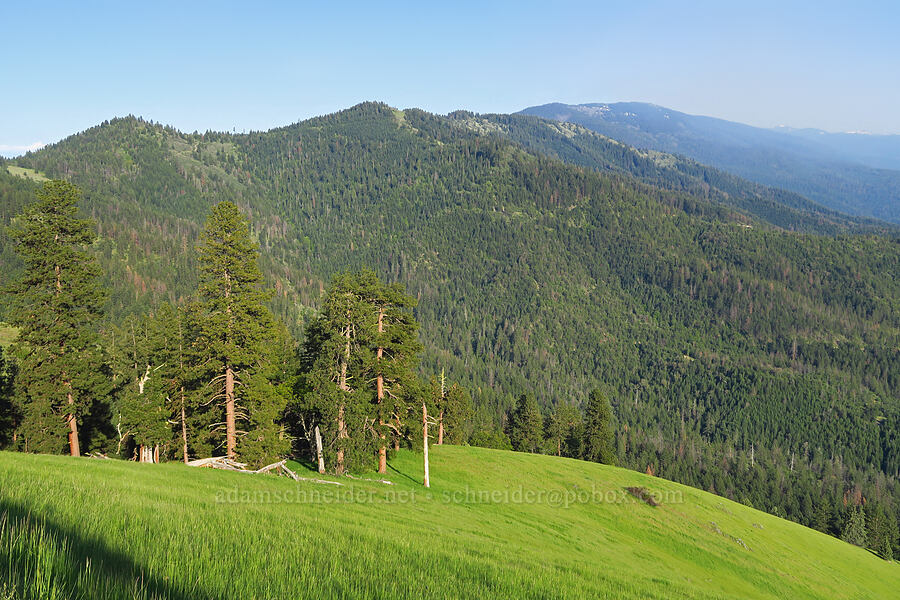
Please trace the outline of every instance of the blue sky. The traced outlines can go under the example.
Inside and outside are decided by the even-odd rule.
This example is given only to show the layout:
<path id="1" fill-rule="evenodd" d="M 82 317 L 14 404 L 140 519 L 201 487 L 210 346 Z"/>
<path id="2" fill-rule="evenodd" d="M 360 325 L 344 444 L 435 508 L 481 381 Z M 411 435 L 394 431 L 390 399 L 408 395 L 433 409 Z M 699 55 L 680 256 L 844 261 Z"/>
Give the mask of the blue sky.
<path id="1" fill-rule="evenodd" d="M 197 2 L 183 1 L 170 3 L 12 2 L 0 11 L 0 153 L 12 155 L 33 144 L 52 142 L 115 116 L 134 114 L 190 131 L 265 129 L 345 108 L 363 100 L 381 100 L 402 108 L 416 106 L 439 114 L 461 108 L 482 112 L 512 112 L 533 104 L 629 101 L 647 101 L 694 114 L 705 114 L 762 126 L 818 127 L 829 130 L 900 133 L 900 11 L 889 2 L 686 2 L 461 2 L 457 3 Z"/>

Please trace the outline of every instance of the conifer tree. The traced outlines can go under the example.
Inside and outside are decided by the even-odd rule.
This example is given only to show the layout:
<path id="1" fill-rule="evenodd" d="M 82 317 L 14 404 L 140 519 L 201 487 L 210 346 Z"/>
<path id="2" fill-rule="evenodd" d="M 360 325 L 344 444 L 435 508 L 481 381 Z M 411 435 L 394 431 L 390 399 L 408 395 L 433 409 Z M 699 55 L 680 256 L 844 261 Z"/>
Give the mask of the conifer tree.
<path id="1" fill-rule="evenodd" d="M 570 438 L 580 421 L 580 415 L 576 407 L 566 402 L 562 401 L 555 407 L 548 420 L 547 432 L 554 451 L 557 456 L 570 456 L 569 447 Z"/>
<path id="2" fill-rule="evenodd" d="M 311 415 L 315 424 L 319 425 L 328 448 L 328 461 L 338 473 L 365 467 L 373 452 L 378 454 L 378 470 L 385 473 L 387 447 L 390 437 L 397 441 L 405 430 L 403 420 L 411 408 L 420 408 L 418 379 L 415 370 L 421 346 L 416 337 L 418 325 L 410 312 L 416 301 L 406 295 L 401 285 L 383 285 L 372 271 L 364 270 L 355 273 L 346 273 L 335 276 L 329 287 L 319 315 L 307 329 L 303 365 L 303 401 L 300 411 Z"/>
<path id="3" fill-rule="evenodd" d="M 95 260 L 84 248 L 94 241 L 93 222 L 76 217 L 79 189 L 65 181 L 53 180 L 45 183 L 37 195 L 37 202 L 27 207 L 9 231 L 25 264 L 25 273 L 9 289 L 13 294 L 8 321 L 19 329 L 16 346 L 21 362 L 16 384 L 18 400 L 23 412 L 20 428 L 23 449 L 35 452 L 60 452 L 67 440 L 68 452 L 73 456 L 80 456 L 82 441 L 79 436 L 79 426 L 89 410 L 103 402 L 111 389 L 110 376 L 95 328 L 106 296 L 98 281 L 100 270 Z"/>
<path id="4" fill-rule="evenodd" d="M 616 465 L 616 459 L 612 421 L 612 409 L 608 400 L 601 390 L 595 390 L 590 393 L 584 419 L 583 445 L 584 459 L 605 464 Z"/>
<path id="5" fill-rule="evenodd" d="M 192 332 L 194 372 L 203 404 L 221 407 L 210 424 L 214 433 L 219 434 L 224 430 L 224 439 L 218 436 L 228 458 L 236 458 L 239 452 L 239 438 L 248 432 L 242 429 L 263 416 L 268 420 L 281 412 L 283 397 L 274 390 L 271 381 L 260 375 L 270 358 L 270 344 L 277 338 L 274 319 L 264 303 L 270 295 L 263 287 L 262 275 L 257 263 L 258 247 L 251 239 L 248 223 L 238 208 L 232 202 L 221 202 L 213 208 L 207 220 L 198 249 L 200 279 Z"/>
<path id="6" fill-rule="evenodd" d="M 841 534 L 841 539 L 847 542 L 858 546 L 865 547 L 867 543 L 867 533 L 864 510 L 862 505 L 850 507 L 848 516 Z"/>
<path id="7" fill-rule="evenodd" d="M 373 404 L 373 428 L 377 436 L 378 456 L 378 473 L 386 473 L 386 456 L 388 436 L 401 436 L 402 420 L 411 405 L 420 405 L 415 399 L 418 381 L 415 370 L 422 347 L 417 338 L 418 324 L 410 312 L 416 305 L 416 300 L 406 294 L 401 284 L 386 285 L 381 283 L 372 271 L 364 270 L 357 274 L 359 285 L 366 295 L 364 301 L 368 303 L 375 316 L 375 330 L 369 332 L 375 359 L 368 366 L 375 381 Z"/>
<path id="8" fill-rule="evenodd" d="M 457 383 L 447 386 L 443 371 L 439 380 L 433 377 L 430 383 L 432 400 L 431 405 L 436 417 L 438 429 L 437 438 L 438 446 L 446 441 L 453 444 L 460 444 L 468 440 L 472 427 L 472 420 L 474 413 L 471 398 L 467 390 Z"/>
<path id="9" fill-rule="evenodd" d="M 363 433 L 368 415 L 368 396 L 366 367 L 372 361 L 367 335 L 377 324 L 372 322 L 374 314 L 365 300 L 367 296 L 354 275 L 344 273 L 335 276 L 328 287 L 319 315 L 308 327 L 303 352 L 302 368 L 303 372 L 300 411 L 310 414 L 313 423 L 319 426 L 325 441 L 327 461 L 339 475 L 355 465 L 367 454 Z"/>
<path id="10" fill-rule="evenodd" d="M 295 362 L 295 345 L 291 336 L 282 323 L 276 321 L 272 336 L 267 345 L 267 356 L 251 374 L 246 382 L 243 395 L 248 414 L 247 420 L 248 432 L 239 440 L 238 451 L 243 461 L 256 465 L 267 464 L 278 457 L 285 455 L 290 448 L 290 442 L 283 424 L 285 409 L 291 400 L 293 379 L 297 368 Z"/>
<path id="11" fill-rule="evenodd" d="M 4 349 L 0 346 L 0 448 L 5 448 L 11 444 L 17 420 L 17 413 L 15 405 L 13 401 L 13 383 L 15 375 L 14 363 L 4 354 Z"/>
<path id="12" fill-rule="evenodd" d="M 511 415 L 509 429 L 509 437 L 513 447 L 516 451 L 533 453 L 540 452 L 543 441 L 543 417 L 536 401 L 533 397 L 523 394 L 519 399 L 515 409 Z"/>
<path id="13" fill-rule="evenodd" d="M 125 338 L 125 343 L 119 345 L 120 353 L 124 355 L 122 359 L 125 382 L 118 404 L 118 413 L 115 418 L 121 441 L 131 438 L 137 447 L 139 460 L 143 462 L 158 462 L 160 449 L 173 441 L 173 424 L 179 425 L 178 438 L 182 437 L 180 414 L 184 375 L 182 327 L 180 314 L 170 304 L 164 303 L 152 313 L 141 318 L 129 318 L 119 336 Z"/>

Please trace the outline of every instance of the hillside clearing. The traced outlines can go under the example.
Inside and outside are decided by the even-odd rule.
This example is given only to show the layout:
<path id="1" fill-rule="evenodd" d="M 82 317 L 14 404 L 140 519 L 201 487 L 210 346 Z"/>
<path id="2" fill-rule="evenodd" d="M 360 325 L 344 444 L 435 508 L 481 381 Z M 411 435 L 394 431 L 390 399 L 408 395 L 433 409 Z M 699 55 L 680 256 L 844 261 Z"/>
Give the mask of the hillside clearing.
<path id="1" fill-rule="evenodd" d="M 12 165 L 7 165 L 7 171 L 12 175 L 29 179 L 39 183 L 49 180 L 44 174 L 36 170 Z"/>

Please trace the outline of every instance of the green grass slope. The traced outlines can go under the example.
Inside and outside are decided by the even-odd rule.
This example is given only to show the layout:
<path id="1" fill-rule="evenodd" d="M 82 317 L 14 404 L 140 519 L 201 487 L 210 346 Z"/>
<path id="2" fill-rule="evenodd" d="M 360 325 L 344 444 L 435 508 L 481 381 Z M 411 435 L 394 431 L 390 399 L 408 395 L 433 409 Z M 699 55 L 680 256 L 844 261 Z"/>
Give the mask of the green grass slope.
<path id="1" fill-rule="evenodd" d="M 434 598 L 890 598 L 900 586 L 900 568 L 841 541 L 707 493 L 631 471 L 565 459 L 445 445 L 433 449 L 431 491 L 420 486 L 421 456 L 404 450 L 391 462 L 390 477 L 396 485 L 342 479 L 342 487 L 272 477 L 189 469 L 177 464 L 157 465 L 0 453 L 0 598 L 376 598 L 399 597 Z M 625 493 L 628 486 L 645 486 L 662 500 L 654 508 Z"/>

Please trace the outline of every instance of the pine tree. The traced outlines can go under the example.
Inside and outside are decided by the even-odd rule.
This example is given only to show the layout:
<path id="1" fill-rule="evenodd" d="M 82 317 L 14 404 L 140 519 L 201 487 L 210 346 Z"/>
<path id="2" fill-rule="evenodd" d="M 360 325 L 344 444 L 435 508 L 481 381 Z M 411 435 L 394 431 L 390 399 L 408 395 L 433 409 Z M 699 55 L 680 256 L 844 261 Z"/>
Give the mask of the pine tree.
<path id="1" fill-rule="evenodd" d="M 165 364 L 166 339 L 157 332 L 153 317 L 129 317 L 122 333 L 128 342 L 122 348 L 126 350 L 123 389 L 119 396 L 115 419 L 121 443 L 131 440 L 137 446 L 139 462 L 158 462 L 158 447 L 169 440 L 170 433 L 167 421 L 165 396 L 157 383 L 160 368 Z"/>
<path id="2" fill-rule="evenodd" d="M 471 398 L 467 390 L 457 383 L 447 386 L 443 370 L 440 379 L 432 378 L 430 382 L 431 394 L 430 410 L 434 412 L 437 422 L 438 431 L 437 436 L 437 444 L 442 444 L 446 441 L 452 444 L 462 444 L 468 440 L 472 430 L 474 411 Z"/>
<path id="3" fill-rule="evenodd" d="M 521 452 L 529 452 L 533 453 L 540 452 L 543 441 L 543 417 L 536 401 L 533 397 L 523 394 L 519 399 L 515 409 L 510 417 L 509 432 L 509 437 L 514 450 Z"/>
<path id="4" fill-rule="evenodd" d="M 297 412 L 309 415 L 312 424 L 320 427 L 326 448 L 326 460 L 336 473 L 341 474 L 363 462 L 368 454 L 367 436 L 363 435 L 369 415 L 368 373 L 366 368 L 372 360 L 367 333 L 378 325 L 372 321 L 374 316 L 356 277 L 348 273 L 335 275 L 328 288 L 319 314 L 308 327 L 302 355 L 301 402 Z"/>
<path id="5" fill-rule="evenodd" d="M 358 284 L 366 296 L 362 300 L 369 304 L 374 315 L 375 330 L 369 332 L 370 344 L 374 350 L 374 360 L 368 365 L 375 382 L 373 402 L 373 427 L 377 435 L 378 457 L 378 473 L 386 473 L 387 440 L 390 435 L 397 439 L 401 436 L 404 418 L 409 409 L 421 405 L 417 400 L 418 382 L 415 370 L 422 347 L 417 338 L 418 325 L 411 312 L 417 303 L 415 299 L 407 295 L 401 284 L 386 285 L 381 283 L 372 271 L 364 270 L 356 274 Z"/>
<path id="6" fill-rule="evenodd" d="M 10 229 L 10 235 L 17 243 L 17 251 L 25 263 L 24 275 L 8 289 L 13 295 L 8 321 L 19 328 L 15 351 L 21 358 L 16 391 L 23 414 L 19 430 L 24 450 L 35 452 L 59 452 L 67 439 L 68 452 L 79 457 L 84 440 L 80 439 L 79 426 L 91 410 L 100 410 L 111 389 L 110 375 L 95 327 L 101 315 L 105 294 L 98 282 L 100 271 L 95 260 L 84 248 L 94 241 L 93 223 L 76 217 L 79 190 L 69 182 L 54 180 L 45 183 L 37 195 L 37 201 L 28 207 Z"/>
<path id="7" fill-rule="evenodd" d="M 125 327 L 117 334 L 120 368 L 125 382 L 117 404 L 117 413 L 114 418 L 121 443 L 131 439 L 137 447 L 139 460 L 143 462 L 158 462 L 161 449 L 172 444 L 175 438 L 185 438 L 186 431 L 182 430 L 181 411 L 185 376 L 183 327 L 182 318 L 178 311 L 168 303 L 164 303 L 152 313 L 141 318 L 131 317 L 126 320 Z M 173 431 L 173 425 L 177 425 L 177 436 Z"/>
<path id="8" fill-rule="evenodd" d="M 271 345 L 277 338 L 274 319 L 264 303 L 271 295 L 263 289 L 262 275 L 257 263 L 259 249 L 251 240 L 247 221 L 233 203 L 221 202 L 213 208 L 207 220 L 198 251 L 200 278 L 197 302 L 192 312 L 194 320 L 192 328 L 194 376 L 205 404 L 221 407 L 222 411 L 214 413 L 218 419 L 209 422 L 219 446 L 224 445 L 227 458 L 236 458 L 240 451 L 239 444 L 247 431 L 239 428 L 255 424 L 256 428 L 278 418 L 283 408 L 283 397 L 264 373 L 271 356 Z M 256 462 L 276 456 L 288 447 L 285 439 L 261 453 L 251 450 Z M 258 442 L 255 429 L 245 441 L 251 444 Z"/>
<path id="9" fill-rule="evenodd" d="M 312 422 L 319 426 L 328 447 L 328 461 L 338 473 L 367 466 L 367 456 L 377 452 L 379 472 L 385 472 L 388 441 L 393 438 L 396 446 L 408 427 L 404 421 L 411 408 L 420 408 L 420 386 L 415 371 L 421 346 L 417 339 L 418 324 L 411 313 L 415 303 L 399 284 L 387 285 L 381 283 L 372 271 L 363 270 L 356 273 L 344 273 L 335 277 L 329 287 L 319 315 L 308 328 L 304 351 L 300 413 L 310 415 Z"/>
<path id="10" fill-rule="evenodd" d="M 849 543 L 866 548 L 867 540 L 866 520 L 863 507 L 860 505 L 851 507 L 843 529 L 841 533 L 841 539 Z"/>
<path id="11" fill-rule="evenodd" d="M 879 554 L 885 560 L 893 560 L 893 546 L 897 540 L 898 533 L 896 519 L 881 505 L 868 505 L 866 511 L 867 521 L 866 525 L 869 547 Z"/>
<path id="12" fill-rule="evenodd" d="M 290 448 L 290 442 L 283 424 L 285 409 L 292 399 L 292 386 L 297 368 L 295 363 L 296 351 L 293 339 L 283 324 L 277 322 L 268 347 L 266 361 L 261 361 L 258 368 L 251 373 L 244 393 L 245 401 L 248 408 L 248 432 L 240 441 L 238 449 L 243 461 L 253 464 L 260 465 L 269 463 L 277 457 L 285 455 Z"/>
<path id="13" fill-rule="evenodd" d="M 569 448 L 572 436 L 580 421 L 580 415 L 576 407 L 566 402 L 560 402 L 555 408 L 548 420 L 547 433 L 553 445 L 553 450 L 557 456 L 571 456 L 573 455 Z"/>
<path id="14" fill-rule="evenodd" d="M 601 390 L 595 390 L 590 393 L 584 417 L 583 442 L 584 459 L 605 464 L 616 464 L 614 437 L 612 425 L 612 409 L 608 400 Z"/>

